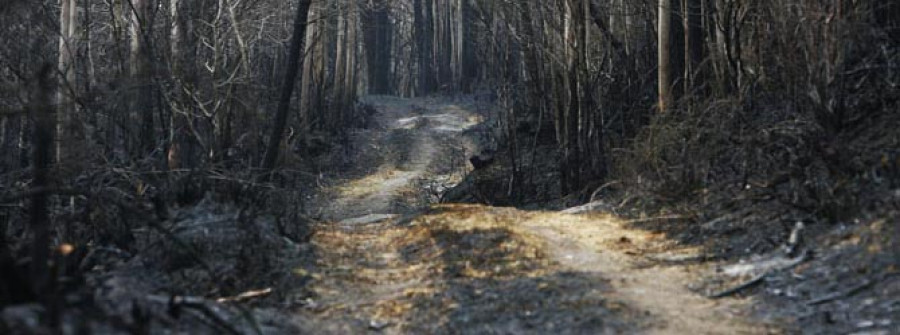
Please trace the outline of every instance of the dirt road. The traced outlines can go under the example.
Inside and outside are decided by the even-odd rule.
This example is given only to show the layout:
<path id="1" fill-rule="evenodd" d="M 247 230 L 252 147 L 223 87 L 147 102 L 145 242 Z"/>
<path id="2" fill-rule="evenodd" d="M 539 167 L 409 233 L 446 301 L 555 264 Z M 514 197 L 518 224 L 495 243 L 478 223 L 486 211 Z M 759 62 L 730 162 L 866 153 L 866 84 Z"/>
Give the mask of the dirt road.
<path id="1" fill-rule="evenodd" d="M 626 228 L 628 223 L 611 215 L 529 211 L 473 205 L 433 205 L 435 195 L 461 180 L 466 170 L 467 130 L 485 119 L 473 101 L 379 97 L 366 100 L 378 109 L 377 126 L 354 137 L 352 164 L 361 167 L 322 191 L 316 200 L 327 223 L 318 224 L 313 240 L 318 260 L 310 274 L 312 295 L 297 313 L 309 330 L 321 333 L 486 333 L 509 334 L 533 333 L 580 334 L 624 333 L 665 334 L 743 334 L 778 333 L 774 328 L 745 321 L 748 301 L 729 298 L 712 301 L 687 288 L 697 279 L 699 268 L 655 263 L 645 256 L 665 252 L 669 255 L 691 255 L 661 234 Z"/>

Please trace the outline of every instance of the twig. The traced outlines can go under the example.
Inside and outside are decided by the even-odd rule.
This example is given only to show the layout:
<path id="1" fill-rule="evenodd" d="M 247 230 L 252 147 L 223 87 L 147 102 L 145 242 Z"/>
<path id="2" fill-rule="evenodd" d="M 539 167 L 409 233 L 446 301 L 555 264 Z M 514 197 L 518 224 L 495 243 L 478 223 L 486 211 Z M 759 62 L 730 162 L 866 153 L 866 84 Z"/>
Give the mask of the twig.
<path id="1" fill-rule="evenodd" d="M 590 199 L 589 203 L 593 203 L 595 198 L 597 194 L 609 187 L 615 185 L 620 184 L 620 181 L 615 180 L 604 184 L 599 187 L 594 191 L 592 193 L 589 199 Z"/>
<path id="2" fill-rule="evenodd" d="M 228 297 L 224 297 L 216 299 L 215 301 L 220 303 L 231 302 L 238 302 L 251 299 L 268 295 L 273 292 L 273 288 L 266 288 L 261 290 L 255 290 L 247 291 L 236 296 Z"/>
<path id="3" fill-rule="evenodd" d="M 607 204 L 602 200 L 598 200 L 600 201 L 595 201 L 585 204 L 563 210 L 559 213 L 568 214 L 581 214 L 593 211 L 595 207 L 599 207 Z"/>
<path id="4" fill-rule="evenodd" d="M 818 305 L 826 303 L 846 297 L 852 296 L 869 287 L 873 286 L 877 281 L 871 280 L 866 279 L 864 282 L 859 284 L 844 291 L 836 292 L 831 293 L 821 297 L 808 301 L 805 305 L 811 306 Z"/>

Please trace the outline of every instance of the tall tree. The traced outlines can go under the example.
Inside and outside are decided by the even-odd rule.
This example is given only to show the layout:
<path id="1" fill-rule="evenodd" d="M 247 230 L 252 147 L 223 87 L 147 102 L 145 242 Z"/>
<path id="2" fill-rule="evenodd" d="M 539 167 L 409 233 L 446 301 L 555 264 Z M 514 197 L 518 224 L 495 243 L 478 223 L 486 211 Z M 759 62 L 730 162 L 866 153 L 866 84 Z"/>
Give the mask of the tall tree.
<path id="1" fill-rule="evenodd" d="M 50 280 L 48 263 L 50 255 L 49 251 L 51 240 L 51 222 L 49 212 L 49 192 L 46 188 L 50 183 L 50 171 L 53 153 L 53 143 L 55 139 L 55 126 L 52 114 L 52 108 L 49 104 L 53 88 L 51 79 L 52 65 L 48 64 L 41 68 L 35 79 L 36 86 L 30 97 L 29 112 L 35 121 L 33 133 L 33 140 L 34 150 L 32 168 L 34 172 L 32 184 L 34 191 L 31 197 L 30 218 L 31 231 L 33 238 L 30 253 L 31 257 L 30 272 L 33 287 L 36 293 L 45 297 L 51 297 L 50 290 Z"/>
<path id="2" fill-rule="evenodd" d="M 670 0 L 659 0 L 658 9 L 658 75 L 658 107 L 660 112 L 665 112 L 671 107 L 673 98 L 671 91 L 671 70 L 670 66 L 671 28 Z"/>
<path id="3" fill-rule="evenodd" d="M 77 29 L 78 13 L 76 0 L 60 0 L 60 33 L 58 63 L 58 70 L 60 74 L 59 86 L 57 91 L 58 101 L 57 117 L 58 121 L 58 134 L 66 141 L 58 141 L 56 147 L 56 161 L 71 166 L 81 161 L 82 152 L 86 150 L 83 142 L 84 136 L 79 130 L 81 124 L 75 114 L 76 108 L 74 99 L 76 74 L 75 70 L 77 47 L 75 35 Z"/>
<path id="4" fill-rule="evenodd" d="M 150 50 L 150 35 L 155 5 L 155 0 L 131 0 L 132 7 L 131 14 L 131 42 L 130 73 L 138 88 L 134 92 L 134 99 L 132 99 L 132 112 L 137 114 L 140 123 L 139 138 L 141 152 L 150 153 L 155 145 L 154 130 L 153 100 L 152 95 L 153 89 L 151 81 L 152 65 Z"/>
<path id="5" fill-rule="evenodd" d="M 385 0 L 369 0 L 365 13 L 364 22 L 364 37 L 363 41 L 365 45 L 366 55 L 366 63 L 369 89 L 369 93 L 376 94 L 387 94 L 391 93 L 390 77 L 391 61 L 391 52 L 393 31 L 390 20 L 388 5 Z"/>
<path id="6" fill-rule="evenodd" d="M 431 92 L 434 88 L 436 79 L 435 72 L 433 47 L 434 43 L 434 18 L 433 11 L 434 5 L 432 0 L 413 0 L 414 21 L 415 29 L 414 38 L 416 42 L 416 52 L 418 56 L 418 84 L 417 95 L 425 95 Z"/>
<path id="7" fill-rule="evenodd" d="M 272 131 L 263 161 L 261 167 L 265 173 L 264 179 L 268 180 L 271 170 L 274 169 L 278 156 L 283 135 L 288 119 L 288 111 L 299 69 L 300 64 L 302 47 L 304 43 L 308 18 L 309 9 L 311 0 L 299 0 L 295 17 L 293 32 L 291 38 L 290 47 L 288 55 L 288 65 L 284 75 L 281 92 L 276 113 L 274 117 Z"/>
<path id="8" fill-rule="evenodd" d="M 329 5 L 329 1 L 316 0 L 311 2 L 307 15 L 310 22 L 306 28 L 303 67 L 300 80 L 301 86 L 300 91 L 301 131 L 307 131 L 322 124 L 320 112 L 326 108 L 324 104 L 325 84 L 328 63 L 326 46 L 330 44 L 331 38 L 328 27 L 327 13 Z"/>
<path id="9" fill-rule="evenodd" d="M 195 74 L 192 66 L 188 64 L 193 44 L 191 39 L 193 32 L 192 14 L 190 1 L 182 0 L 170 0 L 169 6 L 170 24 L 169 36 L 170 40 L 171 74 L 176 87 L 171 104 L 172 110 L 171 119 L 172 129 L 167 156 L 167 164 L 170 169 L 185 168 L 193 168 L 197 159 L 195 152 L 197 146 L 192 136 L 190 129 L 192 123 L 193 113 L 191 99 L 187 91 L 195 87 Z"/>
<path id="10" fill-rule="evenodd" d="M 682 7 L 683 15 L 684 43 L 684 77 L 685 81 L 684 88 L 684 92 L 685 96 L 691 96 L 695 91 L 704 85 L 703 81 L 704 75 L 702 72 L 701 63 L 704 57 L 703 30 L 702 22 L 703 14 L 703 8 L 701 0 L 683 0 Z"/>

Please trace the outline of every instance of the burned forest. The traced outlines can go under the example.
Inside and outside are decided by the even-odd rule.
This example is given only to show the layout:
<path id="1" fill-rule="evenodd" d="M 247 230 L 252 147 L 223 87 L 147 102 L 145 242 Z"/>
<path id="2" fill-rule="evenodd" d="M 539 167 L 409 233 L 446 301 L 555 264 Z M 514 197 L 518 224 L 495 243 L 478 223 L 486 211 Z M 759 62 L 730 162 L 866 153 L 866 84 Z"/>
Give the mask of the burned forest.
<path id="1" fill-rule="evenodd" d="M 0 334 L 900 334 L 900 1 L 859 0 L 0 0 L 0 305 Z"/>

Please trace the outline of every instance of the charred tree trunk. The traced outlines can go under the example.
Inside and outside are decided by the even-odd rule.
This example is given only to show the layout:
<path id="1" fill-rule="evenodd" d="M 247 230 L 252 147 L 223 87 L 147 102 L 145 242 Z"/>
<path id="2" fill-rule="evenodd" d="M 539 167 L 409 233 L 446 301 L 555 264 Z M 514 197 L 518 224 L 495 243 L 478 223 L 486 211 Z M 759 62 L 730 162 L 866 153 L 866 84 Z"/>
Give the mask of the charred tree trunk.
<path id="1" fill-rule="evenodd" d="M 132 101 L 132 112 L 136 114 L 140 126 L 139 131 L 139 151 L 145 154 L 152 152 L 155 146 L 154 129 L 153 87 L 151 80 L 151 71 L 152 64 L 150 52 L 150 32 L 152 20 L 152 11 L 154 7 L 155 0 L 132 0 L 131 31 L 131 46 L 130 73 L 137 86 Z"/>
<path id="2" fill-rule="evenodd" d="M 311 0 L 299 0 L 297 8 L 292 36 L 288 56 L 288 65 L 284 75 L 280 97 L 275 115 L 273 121 L 273 128 L 261 167 L 264 172 L 264 179 L 268 180 L 278 158 L 282 140 L 288 117 L 288 112 L 300 64 L 302 47 L 304 43 L 308 18 L 308 13 Z"/>
<path id="3" fill-rule="evenodd" d="M 191 97 L 185 93 L 186 89 L 191 89 L 195 88 L 193 69 L 188 64 L 188 57 L 191 46 L 192 26 L 189 8 L 190 4 L 185 0 L 171 0 L 169 9 L 171 22 L 170 34 L 171 74 L 176 85 L 176 91 L 173 98 L 171 115 L 172 133 L 169 140 L 169 148 L 167 152 L 167 165 L 170 169 L 187 168 L 192 168 L 196 166 L 197 154 L 197 144 L 190 129 L 193 115 Z"/>
<path id="4" fill-rule="evenodd" d="M 34 292 L 40 296 L 51 297 L 50 277 L 48 264 L 50 255 L 51 229 L 50 224 L 48 194 L 47 188 L 49 184 L 56 125 L 53 111 L 50 105 L 52 89 L 51 76 L 52 66 L 46 65 L 40 70 L 35 79 L 36 85 L 30 101 L 29 112 L 35 120 L 33 138 L 34 151 L 33 156 L 33 169 L 34 173 L 32 188 L 35 192 L 31 198 L 30 217 L 30 227 L 33 238 L 31 248 L 30 275 Z"/>
<path id="5" fill-rule="evenodd" d="M 704 86 L 703 79 L 704 77 L 701 66 L 704 56 L 703 32 L 702 19 L 702 9 L 701 0 L 683 0 L 682 6 L 683 12 L 684 46 L 684 92 L 685 96 L 692 96 L 696 93 L 701 93 L 696 91 Z"/>
<path id="6" fill-rule="evenodd" d="M 364 38 L 364 42 L 366 54 L 366 60 L 369 89 L 369 93 L 376 94 L 390 94 L 392 90 L 390 83 L 391 55 L 392 37 L 393 31 L 387 6 L 384 0 L 370 1 L 369 10 L 366 11 L 363 23 Z"/>
<path id="7" fill-rule="evenodd" d="M 432 92 L 435 86 L 435 70 L 433 44 L 434 28 L 433 9 L 434 5 L 432 0 L 414 0 L 413 4 L 415 32 L 414 37 L 417 48 L 416 48 L 418 67 L 418 86 L 417 95 L 426 95 Z"/>

